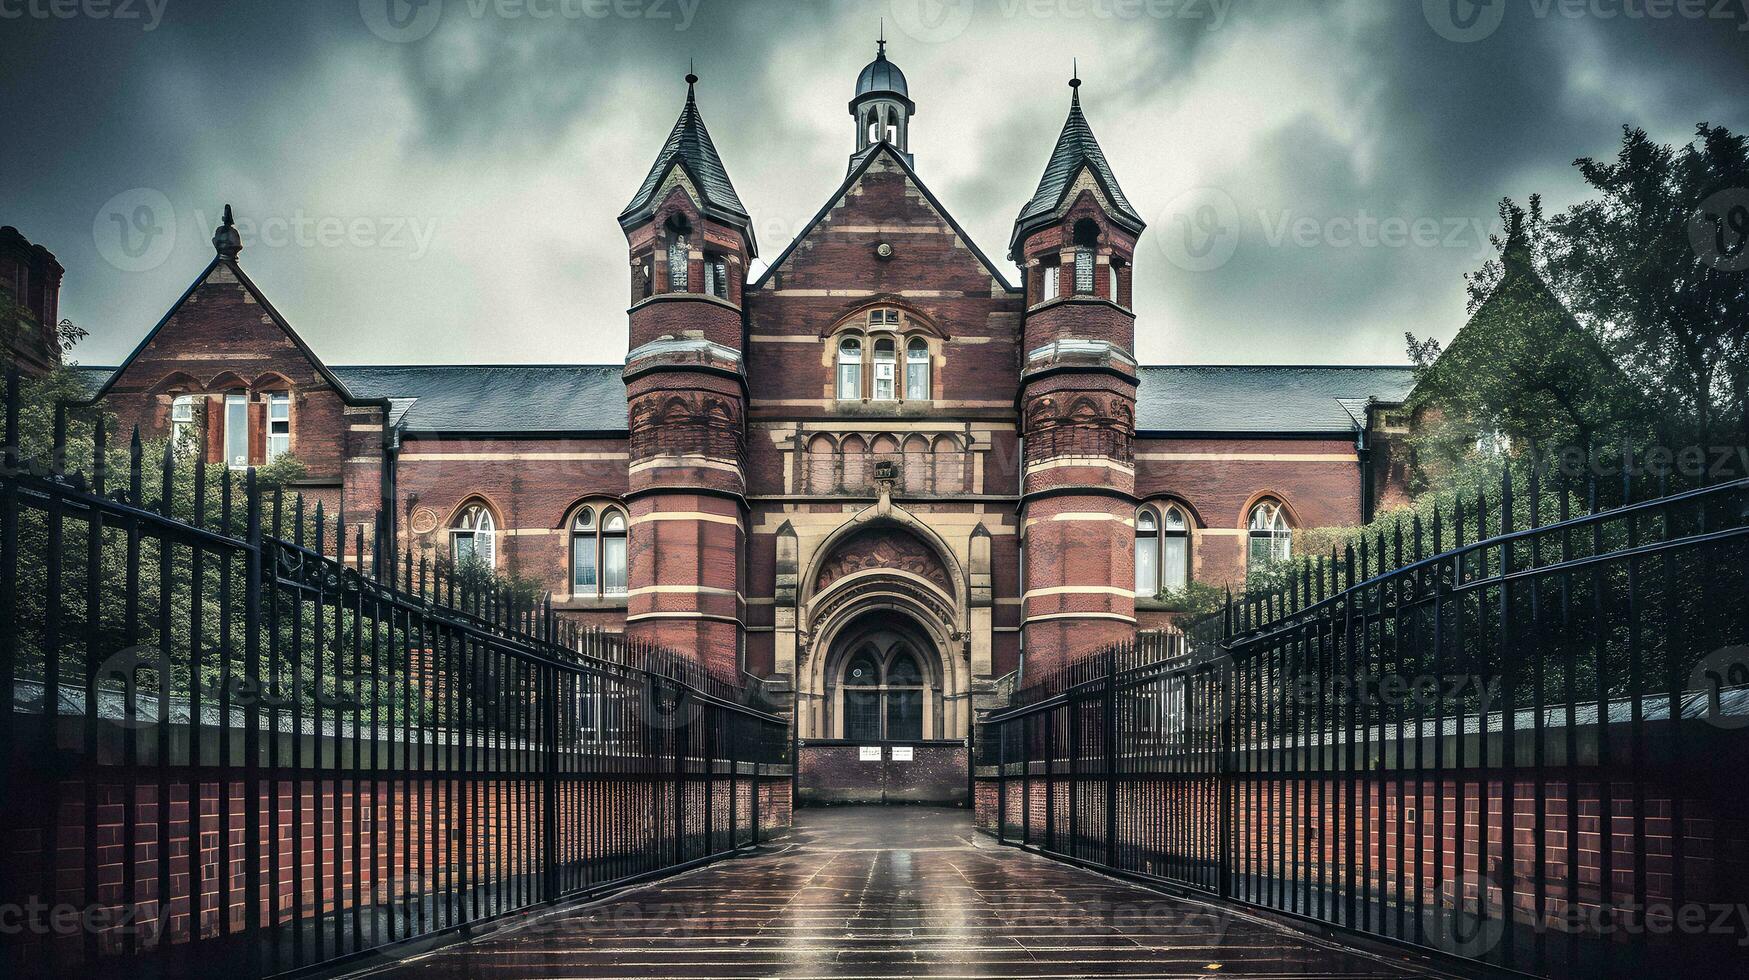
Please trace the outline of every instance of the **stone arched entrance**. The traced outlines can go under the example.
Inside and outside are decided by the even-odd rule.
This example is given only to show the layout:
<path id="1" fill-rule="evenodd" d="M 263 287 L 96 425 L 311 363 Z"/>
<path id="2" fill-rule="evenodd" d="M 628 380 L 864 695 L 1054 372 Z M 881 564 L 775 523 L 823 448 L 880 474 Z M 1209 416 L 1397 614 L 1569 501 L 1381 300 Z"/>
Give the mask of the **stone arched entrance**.
<path id="1" fill-rule="evenodd" d="M 964 625 L 966 588 L 959 564 L 928 535 L 890 517 L 849 523 L 822 548 L 802 579 L 801 624 L 796 690 L 799 802 L 905 801 L 964 804 L 967 794 L 970 660 Z"/>

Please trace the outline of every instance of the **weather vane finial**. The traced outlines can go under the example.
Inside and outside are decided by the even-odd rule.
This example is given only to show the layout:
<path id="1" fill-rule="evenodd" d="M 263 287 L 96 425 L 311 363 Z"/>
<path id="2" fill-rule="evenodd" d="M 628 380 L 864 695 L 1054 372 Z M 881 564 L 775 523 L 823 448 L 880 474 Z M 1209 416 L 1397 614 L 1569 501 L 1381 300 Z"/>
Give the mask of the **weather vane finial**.
<path id="1" fill-rule="evenodd" d="M 880 21 L 880 33 L 877 40 L 878 50 L 878 54 L 884 55 L 884 48 L 886 43 L 884 31 L 884 16 Z"/>
<path id="2" fill-rule="evenodd" d="M 685 79 L 689 86 L 689 90 L 699 80 L 694 69 L 694 59 L 689 56 L 689 63 L 688 72 Z"/>
<path id="3" fill-rule="evenodd" d="M 1069 84 L 1072 89 L 1078 89 L 1081 83 L 1078 72 L 1078 58 L 1072 58 L 1072 75 Z"/>

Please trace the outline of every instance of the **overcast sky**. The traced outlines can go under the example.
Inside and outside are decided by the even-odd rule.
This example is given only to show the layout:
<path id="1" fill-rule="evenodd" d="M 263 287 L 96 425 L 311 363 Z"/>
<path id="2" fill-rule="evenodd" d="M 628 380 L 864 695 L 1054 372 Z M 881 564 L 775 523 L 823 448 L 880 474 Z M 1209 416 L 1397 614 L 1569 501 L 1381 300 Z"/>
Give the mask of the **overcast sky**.
<path id="1" fill-rule="evenodd" d="M 1624 123 L 1681 143 L 1701 121 L 1749 130 L 1749 0 L 1063 0 L 423 0 L 227 0 L 0 0 L 1 221 L 54 251 L 66 269 L 61 311 L 92 333 L 77 354 L 85 364 L 115 364 L 203 268 L 222 204 L 233 204 L 245 233 L 244 267 L 316 350 L 331 363 L 619 361 L 626 346 L 624 239 L 614 220 L 649 167 L 683 100 L 688 59 L 696 59 L 701 110 L 755 224 L 765 259 L 775 258 L 843 180 L 854 134 L 846 105 L 884 17 L 891 59 L 906 72 L 917 108 L 910 139 L 920 175 L 986 252 L 1016 278 L 1004 255 L 1013 217 L 1032 192 L 1067 110 L 1071 58 L 1079 57 L 1084 107 L 1126 194 L 1150 224 L 1136 259 L 1139 356 L 1147 363 L 1402 363 L 1404 330 L 1448 338 L 1464 321 L 1463 275 L 1487 257 L 1499 199 L 1539 193 L 1555 208 L 1584 195 L 1572 159 L 1612 153 Z"/>

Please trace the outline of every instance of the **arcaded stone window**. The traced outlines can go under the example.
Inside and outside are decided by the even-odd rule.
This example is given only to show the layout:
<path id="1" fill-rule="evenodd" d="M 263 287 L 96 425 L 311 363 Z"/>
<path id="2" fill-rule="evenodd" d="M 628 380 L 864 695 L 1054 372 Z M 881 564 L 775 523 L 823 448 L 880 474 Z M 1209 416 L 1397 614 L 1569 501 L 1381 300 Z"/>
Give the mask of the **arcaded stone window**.
<path id="1" fill-rule="evenodd" d="M 1284 561 L 1291 557 L 1292 532 L 1280 501 L 1266 499 L 1253 506 L 1248 523 L 1247 572 L 1254 572 L 1275 562 Z"/>
<path id="2" fill-rule="evenodd" d="M 930 375 L 930 355 L 927 343 L 922 337 L 914 337 L 907 342 L 905 399 L 912 401 L 921 401 L 928 400 L 931 394 Z"/>
<path id="3" fill-rule="evenodd" d="M 890 337 L 875 339 L 873 358 L 873 390 L 872 399 L 876 401 L 890 401 L 896 399 L 896 357 L 894 340 Z"/>
<path id="4" fill-rule="evenodd" d="M 843 738 L 856 741 L 919 740 L 923 737 L 923 720 L 926 690 L 924 675 L 913 652 L 904 643 L 895 647 L 883 665 L 874 646 L 864 647 L 851 657 L 845 667 L 841 682 L 843 702 Z"/>
<path id="5" fill-rule="evenodd" d="M 837 375 L 837 397 L 841 400 L 856 400 L 862 397 L 862 340 L 858 337 L 846 337 L 839 343 Z"/>
<path id="6" fill-rule="evenodd" d="M 482 504 L 476 502 L 464 506 L 458 513 L 450 528 L 451 559 L 457 564 L 478 563 L 488 568 L 494 567 L 496 524 L 491 512 Z"/>

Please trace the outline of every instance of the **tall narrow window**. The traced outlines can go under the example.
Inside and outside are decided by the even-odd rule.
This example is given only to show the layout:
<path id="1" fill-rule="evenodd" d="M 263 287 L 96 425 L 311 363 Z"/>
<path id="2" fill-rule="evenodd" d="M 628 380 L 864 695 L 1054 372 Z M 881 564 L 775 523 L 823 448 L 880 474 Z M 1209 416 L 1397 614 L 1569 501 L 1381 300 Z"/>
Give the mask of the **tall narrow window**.
<path id="1" fill-rule="evenodd" d="M 267 460 L 271 461 L 290 451 L 291 417 L 291 395 L 287 392 L 273 392 L 268 395 L 268 427 L 265 447 Z"/>
<path id="2" fill-rule="evenodd" d="M 247 468 L 249 461 L 249 400 L 246 393 L 232 393 L 225 396 L 224 445 L 226 464 L 233 469 Z"/>
<path id="3" fill-rule="evenodd" d="M 923 677 L 915 658 L 909 651 L 902 648 L 894 656 L 887 669 L 885 691 L 886 738 L 892 740 L 920 740 L 923 736 L 923 715 L 924 693 Z"/>
<path id="4" fill-rule="evenodd" d="M 839 345 L 837 377 L 837 397 L 841 400 L 854 400 L 862 398 L 862 343 L 859 338 L 847 337 Z"/>
<path id="5" fill-rule="evenodd" d="M 490 512 L 482 504 L 469 504 L 458 515 L 450 531 L 451 543 L 451 558 L 457 564 L 479 563 L 489 568 L 495 563 L 495 522 Z"/>
<path id="6" fill-rule="evenodd" d="M 1292 533 L 1279 502 L 1266 500 L 1259 503 L 1252 510 L 1249 522 L 1248 551 L 1247 566 L 1249 571 L 1255 571 L 1272 563 L 1287 560 L 1291 555 L 1291 543 Z"/>
<path id="7" fill-rule="evenodd" d="M 170 419 L 170 435 L 173 447 L 179 451 L 185 450 L 198 445 L 199 439 L 198 427 L 196 421 L 196 404 L 198 396 L 192 395 L 179 395 L 172 400 Z"/>
<path id="8" fill-rule="evenodd" d="M 707 254 L 704 262 L 705 290 L 708 294 L 720 298 L 727 298 L 728 294 L 726 263 L 722 256 L 714 254 Z"/>
<path id="9" fill-rule="evenodd" d="M 624 514 L 617 510 L 606 512 L 602 519 L 601 543 L 602 593 L 606 595 L 626 595 L 628 590 L 627 547 L 627 526 Z"/>
<path id="10" fill-rule="evenodd" d="M 1060 293 L 1060 271 L 1058 262 L 1053 261 L 1041 263 L 1041 302 L 1057 298 Z"/>
<path id="11" fill-rule="evenodd" d="M 1161 584 L 1167 591 L 1180 591 L 1186 588 L 1189 582 L 1189 524 L 1182 510 L 1175 506 L 1166 509 L 1163 519 L 1163 559 Z"/>
<path id="12" fill-rule="evenodd" d="M 873 364 L 874 372 L 873 399 L 879 401 L 895 400 L 896 361 L 894 340 L 889 337 L 877 339 L 874 345 Z"/>
<path id="13" fill-rule="evenodd" d="M 853 741 L 879 740 L 881 736 L 882 714 L 879 670 L 871 651 L 864 650 L 851 659 L 843 676 L 844 737 Z"/>
<path id="14" fill-rule="evenodd" d="M 598 536 L 595 512 L 592 508 L 584 507 L 578 513 L 573 523 L 572 534 L 572 595 L 579 597 L 593 597 L 599 594 L 598 557 Z"/>
<path id="15" fill-rule="evenodd" d="M 689 246 L 685 233 L 672 233 L 668 248 L 668 271 L 671 291 L 687 291 L 688 285 Z"/>
<path id="16" fill-rule="evenodd" d="M 926 341 L 921 338 L 913 338 L 908 343 L 907 347 L 905 396 L 907 400 L 919 401 L 928 400 L 931 394 L 930 375 L 930 355 Z"/>
<path id="17" fill-rule="evenodd" d="M 1075 250 L 1074 271 L 1074 289 L 1077 294 L 1090 294 L 1094 292 L 1095 274 L 1095 253 L 1091 247 L 1081 246 Z"/>
<path id="18" fill-rule="evenodd" d="M 1160 590 L 1159 567 L 1159 530 L 1158 521 L 1152 509 L 1144 508 L 1137 513 L 1136 524 L 1135 570 L 1136 576 L 1135 592 L 1138 597 L 1145 598 L 1154 597 Z"/>

